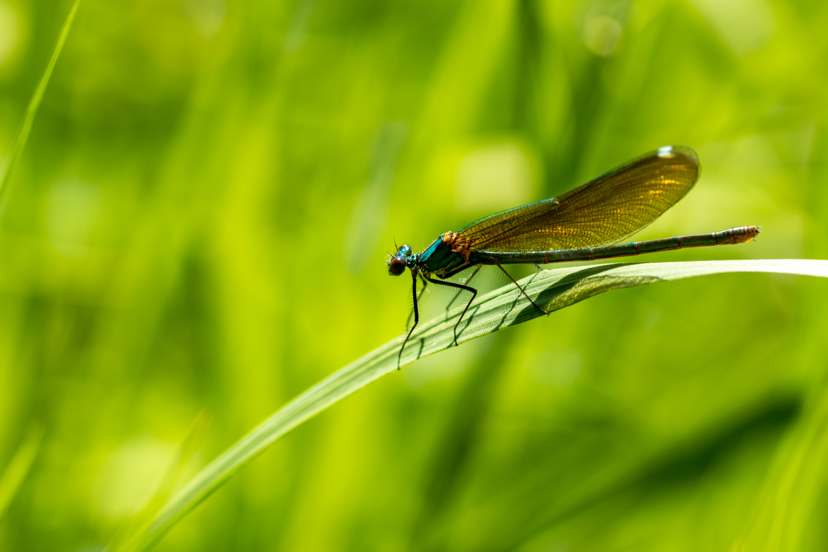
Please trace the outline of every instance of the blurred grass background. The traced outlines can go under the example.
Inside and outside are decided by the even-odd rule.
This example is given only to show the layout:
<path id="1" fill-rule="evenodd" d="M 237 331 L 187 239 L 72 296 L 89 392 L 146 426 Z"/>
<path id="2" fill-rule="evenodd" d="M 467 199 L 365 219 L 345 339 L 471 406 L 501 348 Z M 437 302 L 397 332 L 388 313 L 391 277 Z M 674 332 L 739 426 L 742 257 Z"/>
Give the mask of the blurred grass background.
<path id="1" fill-rule="evenodd" d="M 666 253 L 647 260 L 827 257 L 828 160 L 828 5 L 814 0 L 668 0 L 652 2 L 483 0 L 461 2 L 145 0 L 123 3 L 84 0 L 46 95 L 0 216 L 0 472 L 43 431 L 34 461 L 0 525 L 0 548 L 8 550 L 100 550 L 151 495 L 200 410 L 213 416 L 190 475 L 295 395 L 345 364 L 402 332 L 410 306 L 410 281 L 387 276 L 385 261 L 396 240 L 419 250 L 440 234 L 507 207 L 556 195 L 646 151 L 671 143 L 696 147 L 704 169 L 693 193 L 638 237 L 643 239 L 761 224 L 760 241 L 737 247 Z M 601 550 L 824 550 L 828 544 L 828 354 L 825 281 L 780 276 L 730 275 L 619 291 L 439 354 L 381 380 L 299 428 L 246 468 L 164 537 L 157 550 Z M 0 0 L 0 156 L 5 156 L 71 4 L 67 1 Z M 440 315 L 451 294 L 434 290 L 424 299 L 425 317 Z M 493 273 L 479 282 L 483 291 L 505 283 Z"/>

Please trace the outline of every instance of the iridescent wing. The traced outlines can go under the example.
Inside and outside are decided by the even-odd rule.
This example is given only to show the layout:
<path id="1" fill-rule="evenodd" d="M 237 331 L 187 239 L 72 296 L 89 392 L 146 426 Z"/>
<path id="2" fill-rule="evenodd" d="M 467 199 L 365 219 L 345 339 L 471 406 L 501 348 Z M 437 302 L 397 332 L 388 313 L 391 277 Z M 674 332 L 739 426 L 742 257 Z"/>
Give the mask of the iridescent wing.
<path id="1" fill-rule="evenodd" d="M 635 159 L 595 179 L 556 198 L 521 206 L 483 218 L 459 231 L 461 239 L 472 250 L 507 252 L 564 250 L 615 244 L 634 234 L 652 222 L 682 198 L 692 187 L 698 178 L 700 167 L 697 155 L 692 149 L 681 146 L 665 146 Z"/>

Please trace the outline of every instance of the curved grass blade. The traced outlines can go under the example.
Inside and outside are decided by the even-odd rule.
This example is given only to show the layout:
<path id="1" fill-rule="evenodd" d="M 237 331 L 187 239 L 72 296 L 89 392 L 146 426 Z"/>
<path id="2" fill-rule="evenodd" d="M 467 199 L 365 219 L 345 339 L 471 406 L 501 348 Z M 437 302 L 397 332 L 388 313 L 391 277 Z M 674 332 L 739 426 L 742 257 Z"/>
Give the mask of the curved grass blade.
<path id="1" fill-rule="evenodd" d="M 76 0 L 62 28 L 55 47 L 45 70 L 30 100 L 22 123 L 15 138 L 5 165 L 0 174 L 0 206 L 8 192 L 8 182 L 27 142 L 34 119 L 59 56 L 63 48 L 79 6 L 80 0 Z"/>
<path id="2" fill-rule="evenodd" d="M 151 547 L 178 521 L 216 490 L 243 466 L 292 429 L 326 408 L 382 376 L 397 369 L 397 356 L 404 334 L 336 372 L 297 397 L 210 463 L 176 494 L 159 513 L 145 536 L 145 549 Z M 560 309 L 607 291 L 658 282 L 723 273 L 754 272 L 806 275 L 828 278 L 828 260 L 742 260 L 692 262 L 631 264 L 609 264 L 572 267 L 543 271 L 519 281 L 528 294 L 549 311 Z M 458 342 L 464 342 L 542 316 L 513 285 L 509 284 L 484 296 L 469 309 L 468 322 L 458 331 Z M 420 358 L 448 348 L 454 343 L 453 327 L 463 308 L 456 308 L 445 318 L 439 318 L 423 324 L 423 329 L 413 336 L 408 347 L 402 358 L 402 365 L 411 363 Z"/>

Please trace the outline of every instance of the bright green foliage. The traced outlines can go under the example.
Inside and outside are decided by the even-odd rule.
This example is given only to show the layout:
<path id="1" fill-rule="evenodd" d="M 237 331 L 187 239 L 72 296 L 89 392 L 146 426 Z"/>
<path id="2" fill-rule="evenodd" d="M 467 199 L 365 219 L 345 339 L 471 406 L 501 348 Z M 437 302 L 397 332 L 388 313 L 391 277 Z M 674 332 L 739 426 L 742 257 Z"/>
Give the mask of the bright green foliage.
<path id="1" fill-rule="evenodd" d="M 10 466 L 30 427 L 43 427 L 42 442 L 0 525 L 0 550 L 98 550 L 110 543 L 141 546 L 128 536 L 158 510 L 158 501 L 188 480 L 294 398 L 346 365 L 400 336 L 409 312 L 410 279 L 388 277 L 384 260 L 396 241 L 419 250 L 440 234 L 507 207 L 557 195 L 645 151 L 671 143 L 696 148 L 704 165 L 699 183 L 683 201 L 635 239 L 715 231 L 746 223 L 763 226 L 757 243 L 659 254 L 647 262 L 713 259 L 828 258 L 828 86 L 828 3 L 813 1 L 542 2 L 538 0 L 290 2 L 201 0 L 86 1 L 77 13 L 0 212 L 0 474 Z M 299 427 L 242 470 L 162 537 L 155 550 L 489 550 L 656 551 L 825 549 L 828 470 L 827 282 L 822 278 L 732 273 L 613 292 L 449 349 L 388 374 Z M 0 156 L 7 156 L 72 3 L 66 0 L 0 0 Z M 423 298 L 424 320 L 440 319 L 452 294 L 433 289 Z M 491 271 L 477 282 L 484 293 L 506 284 Z M 190 429 L 201 410 L 213 419 L 207 430 Z M 529 315 L 518 299 L 510 316 Z"/>

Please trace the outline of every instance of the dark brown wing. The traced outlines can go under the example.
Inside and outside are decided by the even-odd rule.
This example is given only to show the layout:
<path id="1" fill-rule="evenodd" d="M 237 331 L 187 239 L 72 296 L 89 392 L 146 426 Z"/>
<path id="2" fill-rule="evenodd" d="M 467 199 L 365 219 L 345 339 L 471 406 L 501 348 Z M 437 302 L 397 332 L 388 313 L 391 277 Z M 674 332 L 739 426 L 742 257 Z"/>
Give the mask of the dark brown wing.
<path id="1" fill-rule="evenodd" d="M 595 179 L 556 198 L 521 206 L 483 218 L 459 231 L 460 236 L 470 249 L 503 252 L 562 250 L 615 244 L 634 234 L 652 222 L 683 197 L 692 187 L 698 178 L 700 167 L 697 155 L 692 149 L 681 146 L 665 146 L 633 160 Z"/>

